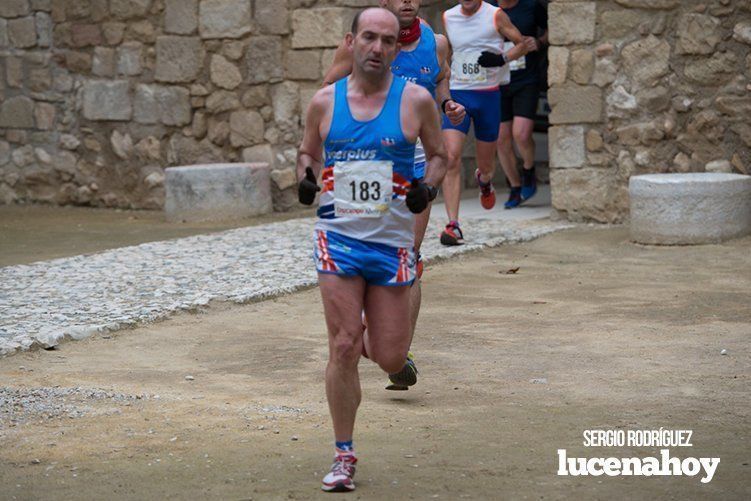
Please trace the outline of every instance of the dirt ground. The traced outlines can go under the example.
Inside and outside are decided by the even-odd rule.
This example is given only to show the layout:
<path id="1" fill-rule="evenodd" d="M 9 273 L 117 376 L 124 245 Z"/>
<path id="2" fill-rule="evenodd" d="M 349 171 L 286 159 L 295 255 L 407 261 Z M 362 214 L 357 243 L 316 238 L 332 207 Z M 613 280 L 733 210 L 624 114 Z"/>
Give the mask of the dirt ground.
<path id="1" fill-rule="evenodd" d="M 719 245 L 688 247 L 643 247 L 628 242 L 626 228 L 585 228 L 554 234 L 530 243 L 500 247 L 427 267 L 424 283 L 424 303 L 414 347 L 421 375 L 418 384 L 407 392 L 386 392 L 384 375 L 366 359 L 360 364 L 364 392 L 354 439 L 359 456 L 355 499 L 751 499 L 751 237 Z M 84 387 L 146 397 L 124 403 L 106 399 L 85 403 L 85 417 L 36 417 L 25 424 L 0 428 L 0 499 L 324 499 L 318 485 L 332 458 L 332 435 L 322 382 L 326 353 L 324 325 L 317 288 L 269 301 L 241 306 L 213 305 L 204 313 L 180 315 L 158 324 L 0 359 L 0 382 L 17 388 Z M 722 458 L 713 482 L 701 484 L 698 477 L 557 477 L 557 448 L 579 457 L 644 457 L 657 454 L 657 448 L 583 448 L 582 431 L 589 429 L 693 429 L 693 448 L 671 448 L 671 456 Z"/>

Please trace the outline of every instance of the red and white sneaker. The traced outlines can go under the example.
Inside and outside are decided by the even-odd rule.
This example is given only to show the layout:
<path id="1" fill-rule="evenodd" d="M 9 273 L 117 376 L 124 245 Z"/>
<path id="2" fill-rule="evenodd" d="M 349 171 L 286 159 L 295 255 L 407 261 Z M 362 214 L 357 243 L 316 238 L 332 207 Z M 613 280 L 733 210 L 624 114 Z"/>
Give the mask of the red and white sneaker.
<path id="1" fill-rule="evenodd" d="M 355 474 L 357 459 L 354 455 L 348 454 L 339 454 L 336 455 L 330 471 L 323 479 L 321 489 L 326 492 L 347 492 L 352 491 L 356 488 L 353 479 Z"/>
<path id="2" fill-rule="evenodd" d="M 455 246 L 464 244 L 464 239 L 463 234 L 459 226 L 458 222 L 453 221 L 448 223 L 440 236 L 440 243 L 445 246 Z"/>
<path id="3" fill-rule="evenodd" d="M 476 178 L 478 185 L 480 189 L 480 199 L 481 205 L 484 209 L 488 210 L 492 209 L 495 205 L 496 201 L 495 191 L 491 181 L 484 183 L 481 181 L 479 168 L 475 173 Z"/>

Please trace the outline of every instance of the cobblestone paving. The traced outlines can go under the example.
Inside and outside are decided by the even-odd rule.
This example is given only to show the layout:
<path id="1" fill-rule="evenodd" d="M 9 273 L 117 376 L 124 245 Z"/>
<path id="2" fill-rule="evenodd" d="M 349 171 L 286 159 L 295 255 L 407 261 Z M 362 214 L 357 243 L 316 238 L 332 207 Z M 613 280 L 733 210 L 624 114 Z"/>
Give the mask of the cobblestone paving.
<path id="1" fill-rule="evenodd" d="M 313 241 L 312 237 L 313 219 L 298 219 L 289 221 L 115 249 L 95 254 L 0 268 L 0 356 L 37 346 L 53 346 L 65 338 L 81 339 L 94 334 L 158 320 L 176 312 L 199 308 L 215 300 L 242 303 L 287 293 L 316 284 L 316 276 L 312 260 Z M 462 226 L 471 240 L 464 246 L 450 248 L 442 247 L 435 237 L 442 229 L 433 221 L 423 251 L 427 262 L 484 247 L 530 240 L 551 232 L 572 226 L 567 223 L 544 220 L 516 221 L 465 219 Z"/>

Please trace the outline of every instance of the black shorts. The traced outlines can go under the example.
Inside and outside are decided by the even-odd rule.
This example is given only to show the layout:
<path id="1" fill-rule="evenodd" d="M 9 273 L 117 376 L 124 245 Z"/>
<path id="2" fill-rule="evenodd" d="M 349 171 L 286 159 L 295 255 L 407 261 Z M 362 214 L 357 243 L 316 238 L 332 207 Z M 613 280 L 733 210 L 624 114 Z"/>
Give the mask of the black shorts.
<path id="1" fill-rule="evenodd" d="M 534 120 L 536 116 L 537 106 L 539 95 L 539 86 L 537 82 L 516 84 L 514 83 L 501 87 L 501 122 L 512 121 L 513 117 L 523 117 Z"/>

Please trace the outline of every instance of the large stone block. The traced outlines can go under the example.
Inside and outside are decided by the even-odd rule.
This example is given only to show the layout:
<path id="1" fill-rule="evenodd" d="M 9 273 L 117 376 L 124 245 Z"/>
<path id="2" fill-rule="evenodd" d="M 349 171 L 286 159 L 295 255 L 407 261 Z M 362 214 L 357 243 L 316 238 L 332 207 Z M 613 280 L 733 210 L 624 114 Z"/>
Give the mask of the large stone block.
<path id="1" fill-rule="evenodd" d="M 255 111 L 236 111 L 230 114 L 229 128 L 230 134 L 230 142 L 233 147 L 251 146 L 263 142 L 265 130 L 264 121 L 261 115 Z"/>
<path id="2" fill-rule="evenodd" d="M 678 37 L 678 42 L 676 46 L 676 51 L 680 54 L 711 54 L 721 39 L 720 25 L 721 21 L 717 18 L 707 15 L 692 13 L 682 15 L 679 19 L 677 30 Z"/>
<path id="3" fill-rule="evenodd" d="M 602 38 L 608 40 L 623 38 L 636 32 L 638 27 L 645 19 L 639 12 L 625 9 L 616 9 L 603 12 L 600 17 L 600 29 L 602 34 Z"/>
<path id="4" fill-rule="evenodd" d="M 12 18 L 22 16 L 27 16 L 30 12 L 28 0 L 2 0 L 0 3 L 0 17 Z"/>
<path id="5" fill-rule="evenodd" d="M 631 212 L 631 239 L 637 242 L 647 244 L 691 244 L 714 243 L 751 234 L 751 176 L 723 173 L 677 173 L 635 176 L 630 179 L 629 188 Z"/>
<path id="6" fill-rule="evenodd" d="M 201 38 L 207 39 L 218 38 L 239 38 L 246 34 L 251 32 L 251 0 L 201 0 L 199 7 L 199 31 Z"/>
<path id="7" fill-rule="evenodd" d="M 35 46 L 37 42 L 36 30 L 34 17 L 28 17 L 13 19 L 9 20 L 7 24 L 8 30 L 8 35 L 11 45 L 17 48 L 30 48 Z"/>
<path id="8" fill-rule="evenodd" d="M 291 50 L 286 52 L 285 57 L 285 77 L 289 79 L 298 80 L 320 80 L 321 69 L 320 60 L 320 52 L 315 50 Z"/>
<path id="9" fill-rule="evenodd" d="M 85 82 L 83 90 L 83 114 L 86 119 L 90 120 L 105 121 L 109 120 L 116 121 L 123 121 L 130 120 L 132 113 L 132 108 L 131 99 L 129 93 L 129 82 L 124 80 L 106 81 L 94 81 Z"/>
<path id="10" fill-rule="evenodd" d="M 164 32 L 172 34 L 190 35 L 195 33 L 198 26 L 198 0 L 166 0 L 165 6 L 164 23 Z"/>
<path id="11" fill-rule="evenodd" d="M 548 53 L 549 64 L 548 67 L 548 82 L 550 86 L 565 83 L 567 75 L 570 53 L 569 49 L 562 47 L 556 47 L 554 46 L 549 48 Z"/>
<path id="12" fill-rule="evenodd" d="M 636 85 L 649 87 L 653 86 L 664 76 L 669 72 L 670 46 L 668 42 L 651 35 L 646 38 L 629 44 L 622 50 L 623 68 L 625 73 Z"/>
<path id="13" fill-rule="evenodd" d="M 556 86 L 548 90 L 548 97 L 552 110 L 549 119 L 552 124 L 598 123 L 602 121 L 602 91 L 598 87 L 590 86 Z"/>
<path id="14" fill-rule="evenodd" d="M 180 126 L 190 124 L 191 118 L 190 93 L 184 87 L 140 84 L 136 88 L 134 108 L 134 120 L 139 123 L 151 124 L 160 123 L 167 125 Z"/>
<path id="15" fill-rule="evenodd" d="M 349 30 L 351 22 L 354 16 L 354 12 L 348 9 L 333 7 L 335 8 L 294 9 L 292 16 L 293 35 L 292 40 L 292 47 L 296 49 L 303 48 L 336 47 L 340 44 L 345 33 Z"/>
<path id="16" fill-rule="evenodd" d="M 299 86 L 292 82 L 286 81 L 271 87 L 271 97 L 273 105 L 274 117 L 278 125 L 295 126 L 299 125 L 300 114 L 299 105 L 300 101 L 299 96 Z"/>
<path id="17" fill-rule="evenodd" d="M 586 160 L 584 130 L 584 126 L 557 126 L 550 128 L 548 132 L 549 138 L 549 149 L 550 167 L 557 168 L 573 168 L 584 167 Z"/>
<path id="18" fill-rule="evenodd" d="M 283 77 L 283 67 L 281 63 L 283 55 L 281 38 L 270 36 L 258 36 L 250 39 L 246 53 L 246 63 L 248 74 L 247 79 L 247 83 L 253 84 L 267 82 L 274 82 L 281 81 Z"/>
<path id="19" fill-rule="evenodd" d="M 166 196 L 165 201 L 165 211 L 168 221 L 211 221 L 237 219 L 265 214 L 272 212 L 272 204 L 270 178 L 270 167 L 266 164 L 238 164 L 217 164 L 167 168 L 165 183 Z"/>
<path id="20" fill-rule="evenodd" d="M 555 209 L 566 212 L 569 219 L 575 221 L 592 220 L 605 223 L 617 223 L 623 221 L 628 209 L 628 192 L 627 185 L 619 178 L 614 169 L 602 168 L 584 168 L 580 169 L 552 169 L 550 175 L 552 204 Z"/>
<path id="21" fill-rule="evenodd" d="M 286 0 L 277 0 L 273 2 L 256 2 L 255 6 L 254 17 L 255 22 L 261 33 L 268 34 L 283 35 L 289 33 L 289 13 L 287 7 Z"/>
<path id="22" fill-rule="evenodd" d="M 166 82 L 189 82 L 196 79 L 202 70 L 205 56 L 205 50 L 200 38 L 196 37 L 162 36 L 157 38 L 156 49 L 157 49 L 156 80 Z"/>
<path id="23" fill-rule="evenodd" d="M 37 34 L 37 45 L 41 47 L 49 47 L 52 42 L 52 32 L 53 28 L 51 16 L 44 12 L 37 12 L 35 15 L 35 22 Z"/>
<path id="24" fill-rule="evenodd" d="M 110 11 L 115 18 L 122 20 L 126 20 L 146 16 L 153 0 L 116 0 L 110 2 Z"/>
<path id="25" fill-rule="evenodd" d="M 695 83 L 706 86 L 717 86 L 728 82 L 738 71 L 738 60 L 736 55 L 731 52 L 714 53 L 711 58 L 697 61 L 692 61 L 686 64 L 684 71 L 686 77 Z"/>
<path id="26" fill-rule="evenodd" d="M 210 76 L 213 83 L 222 88 L 230 90 L 237 88 L 242 81 L 242 77 L 239 70 L 236 65 L 228 61 L 227 59 L 220 55 L 212 55 L 210 66 Z"/>
<path id="27" fill-rule="evenodd" d="M 116 65 L 117 69 L 117 73 L 121 75 L 132 76 L 140 75 L 142 72 L 142 54 L 143 44 L 135 41 L 123 43 L 117 50 L 117 61 Z"/>
<path id="28" fill-rule="evenodd" d="M 549 14 L 549 34 L 550 42 L 555 45 L 585 44 L 593 42 L 595 38 L 596 14 L 596 2 L 573 2 L 571 3 L 552 3 L 548 6 Z"/>
<path id="29" fill-rule="evenodd" d="M 26 96 L 17 96 L 5 100 L 0 107 L 0 127 L 15 128 L 15 129 L 30 128 L 34 128 L 34 102 Z"/>

